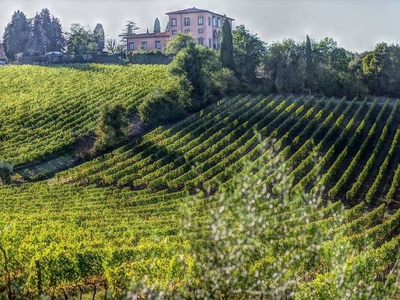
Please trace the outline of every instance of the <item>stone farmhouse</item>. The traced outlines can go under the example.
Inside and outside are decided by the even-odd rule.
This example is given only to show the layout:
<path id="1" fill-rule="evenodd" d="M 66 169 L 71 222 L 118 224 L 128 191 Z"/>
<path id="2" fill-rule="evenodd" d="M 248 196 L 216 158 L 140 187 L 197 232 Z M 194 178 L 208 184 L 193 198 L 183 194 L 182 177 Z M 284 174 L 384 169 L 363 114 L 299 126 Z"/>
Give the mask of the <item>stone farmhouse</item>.
<path id="1" fill-rule="evenodd" d="M 162 49 L 166 46 L 168 39 L 172 38 L 180 32 L 192 35 L 197 44 L 215 49 L 219 49 L 221 40 L 220 35 L 223 20 L 226 19 L 229 21 L 232 29 L 233 19 L 229 17 L 203 9 L 199 9 L 194 7 L 186 9 L 169 12 L 165 13 L 169 18 L 169 30 L 165 32 L 155 33 L 143 33 L 125 37 L 127 40 L 127 52 L 136 50 L 143 48 L 147 50 Z"/>

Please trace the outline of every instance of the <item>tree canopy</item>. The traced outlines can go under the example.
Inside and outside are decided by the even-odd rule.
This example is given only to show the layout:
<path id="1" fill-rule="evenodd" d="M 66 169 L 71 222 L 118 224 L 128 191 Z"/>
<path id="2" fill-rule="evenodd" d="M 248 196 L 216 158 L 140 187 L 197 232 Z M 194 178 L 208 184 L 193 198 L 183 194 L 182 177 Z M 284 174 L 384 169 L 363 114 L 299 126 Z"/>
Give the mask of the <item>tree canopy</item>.
<path id="1" fill-rule="evenodd" d="M 65 46 L 65 37 L 59 19 L 52 16 L 47 8 L 44 8 L 31 19 L 28 19 L 24 13 L 20 11 L 14 12 L 11 22 L 6 26 L 3 36 L 6 54 L 9 59 L 14 60 L 15 54 L 19 53 L 23 53 L 27 55 L 42 55 L 46 52 L 51 51 L 63 51 Z"/>
<path id="2" fill-rule="evenodd" d="M 255 34 L 250 33 L 245 27 L 244 25 L 239 25 L 233 32 L 233 54 L 235 69 L 238 75 L 242 80 L 250 82 L 255 80 L 256 76 L 255 72 L 262 60 L 262 58 L 266 51 L 266 47 L 264 42 Z"/>
<path id="3" fill-rule="evenodd" d="M 94 36 L 90 29 L 86 29 L 78 23 L 71 24 L 70 32 L 68 34 L 68 44 L 67 42 L 68 49 L 68 53 L 73 54 L 81 54 L 88 53 L 96 51 L 97 46 L 95 40 Z"/>
<path id="4" fill-rule="evenodd" d="M 104 29 L 102 24 L 98 23 L 95 28 L 93 32 L 94 37 L 94 41 L 96 45 L 96 50 L 97 52 L 101 52 L 104 49 L 105 45 L 105 34 Z"/>
<path id="5" fill-rule="evenodd" d="M 233 49 L 232 32 L 230 24 L 230 22 L 225 18 L 222 24 L 221 46 L 219 52 L 219 58 L 223 66 L 232 70 L 234 70 Z"/>

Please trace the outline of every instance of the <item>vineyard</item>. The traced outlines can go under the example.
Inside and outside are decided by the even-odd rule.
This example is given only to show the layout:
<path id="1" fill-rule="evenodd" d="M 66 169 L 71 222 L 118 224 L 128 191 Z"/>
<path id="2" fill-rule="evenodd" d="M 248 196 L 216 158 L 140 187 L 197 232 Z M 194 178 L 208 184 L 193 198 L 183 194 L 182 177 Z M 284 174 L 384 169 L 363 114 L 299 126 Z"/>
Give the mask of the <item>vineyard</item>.
<path id="1" fill-rule="evenodd" d="M 190 283 L 194 286 L 211 278 L 197 278 L 195 248 L 213 249 L 217 246 L 222 263 L 247 237 L 226 246 L 208 240 L 219 240 L 210 231 L 210 220 L 226 213 L 216 224 L 233 228 L 237 225 L 231 216 L 254 216 L 259 224 L 242 230 L 258 232 L 257 249 L 244 248 L 252 255 L 243 265 L 241 279 L 243 287 L 232 296 L 227 288 L 239 283 L 218 281 L 220 291 L 229 298 L 262 298 L 262 294 L 251 294 L 250 289 L 267 289 L 266 294 L 282 287 L 296 277 L 296 285 L 287 285 L 280 296 L 316 297 L 329 298 L 342 295 L 329 284 L 336 281 L 336 267 L 324 254 L 340 245 L 352 248 L 343 257 L 347 275 L 362 273 L 359 268 L 366 260 L 373 268 L 374 280 L 383 282 L 399 256 L 400 230 L 400 148 L 400 101 L 353 99 L 240 95 L 224 99 L 171 126 L 157 128 L 110 153 L 59 173 L 48 181 L 0 187 L 0 245 L 4 251 L 0 255 L 0 290 L 5 297 L 10 292 L 32 298 L 41 293 L 59 298 L 78 297 L 107 293 L 118 298 L 144 280 L 161 290 L 174 291 Z M 73 143 L 73 132 L 85 133 L 92 130 L 99 105 L 108 101 L 122 100 L 132 113 L 141 97 L 165 78 L 162 67 L 140 67 L 114 67 L 92 66 L 93 70 L 80 70 L 64 68 L 36 69 L 32 77 L 24 77 L 18 72 L 27 72 L 26 67 L 1 69 L 0 84 L 9 88 L 0 92 L 1 137 L 0 156 L 15 163 L 27 163 L 58 151 Z M 234 206 L 235 202 L 220 196 L 225 190 L 233 198 L 264 199 L 264 203 L 246 203 L 244 211 L 226 211 L 226 204 Z M 250 184 L 237 191 L 238 179 L 252 160 Z M 283 197 L 312 199 L 320 194 L 322 201 L 295 201 L 282 205 Z M 204 268 L 217 274 L 215 266 L 204 263 Z M 322 249 L 314 246 L 316 235 L 320 237 Z M 286 269 L 285 274 L 279 277 L 275 270 Z M 197 221 L 190 225 L 189 214 Z M 79 81 L 82 86 L 67 84 Z M 260 278 L 248 284 L 249 278 Z"/>
<path id="2" fill-rule="evenodd" d="M 100 108 L 106 104 L 120 102 L 127 108 L 130 113 L 134 113 L 141 99 L 158 85 L 173 84 L 173 79 L 166 75 L 166 67 L 161 65 L 141 67 L 134 66 L 90 65 L 72 65 L 68 66 L 55 66 L 50 68 L 34 66 L 21 66 L 0 69 L 0 135 L 0 158 L 17 165 L 29 163 L 45 158 L 57 152 L 62 151 L 73 144 L 77 134 L 86 135 L 94 131 Z"/>

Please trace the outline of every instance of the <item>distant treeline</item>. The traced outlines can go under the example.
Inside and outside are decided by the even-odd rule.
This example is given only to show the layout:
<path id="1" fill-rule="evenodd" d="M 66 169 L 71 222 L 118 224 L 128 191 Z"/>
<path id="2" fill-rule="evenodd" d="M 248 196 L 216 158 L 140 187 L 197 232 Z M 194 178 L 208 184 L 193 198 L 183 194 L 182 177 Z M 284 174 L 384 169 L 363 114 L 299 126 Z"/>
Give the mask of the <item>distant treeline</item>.
<path id="1" fill-rule="evenodd" d="M 260 77 L 260 81 L 269 92 L 282 93 L 305 93 L 309 92 L 327 96 L 347 97 L 352 98 L 356 96 L 362 97 L 368 94 L 380 96 L 400 97 L 400 46 L 396 44 L 378 43 L 373 51 L 358 53 L 348 51 L 341 47 L 331 38 L 326 38 L 318 42 L 309 38 L 309 45 L 307 51 L 307 40 L 303 42 L 296 42 L 292 39 L 287 39 L 267 45 L 263 58 Z"/>

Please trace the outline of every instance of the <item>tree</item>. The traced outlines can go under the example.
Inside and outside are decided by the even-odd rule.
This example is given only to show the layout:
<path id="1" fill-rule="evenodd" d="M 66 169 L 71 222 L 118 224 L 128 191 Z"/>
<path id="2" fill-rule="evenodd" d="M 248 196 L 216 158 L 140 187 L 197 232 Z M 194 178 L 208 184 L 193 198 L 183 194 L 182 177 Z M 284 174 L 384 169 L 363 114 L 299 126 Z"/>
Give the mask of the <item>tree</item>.
<path id="1" fill-rule="evenodd" d="M 70 33 L 69 31 L 68 36 L 68 44 L 67 42 L 68 50 L 69 54 L 82 54 L 90 52 L 94 52 L 96 49 L 96 45 L 93 34 L 89 29 L 87 30 L 81 25 L 79 23 L 75 23 L 71 25 Z"/>
<path id="2" fill-rule="evenodd" d="M 60 51 L 64 50 L 65 44 L 65 39 L 59 19 L 52 16 L 47 8 L 44 8 L 40 13 L 36 13 L 31 26 L 29 41 L 27 49 L 27 53 L 30 55 L 42 55 L 46 52 L 51 51 Z"/>
<path id="3" fill-rule="evenodd" d="M 140 28 L 136 22 L 131 21 L 127 21 L 127 23 L 119 36 L 122 37 L 121 41 L 121 45 L 122 45 L 124 50 L 126 50 L 127 43 L 126 38 L 126 37 L 130 36 L 135 35 L 135 30 L 136 32 Z"/>
<path id="4" fill-rule="evenodd" d="M 311 94 L 311 91 L 313 79 L 313 75 L 312 56 L 312 52 L 310 39 L 308 35 L 306 35 L 306 85 L 308 89 L 310 94 Z"/>
<path id="5" fill-rule="evenodd" d="M 32 27 L 30 39 L 28 44 L 27 51 L 29 55 L 43 55 L 46 51 L 47 47 L 49 46 L 50 42 L 47 36 L 47 33 L 45 29 L 43 15 L 41 14 L 36 13 L 36 14 L 33 20 L 33 25 Z"/>
<path id="6" fill-rule="evenodd" d="M 117 54 L 121 52 L 123 48 L 123 46 L 114 39 L 108 38 L 106 41 L 106 49 L 109 53 L 113 54 Z"/>
<path id="7" fill-rule="evenodd" d="M 175 38 L 168 43 L 174 43 L 174 49 L 181 49 L 176 55 L 169 67 L 170 74 L 178 76 L 182 80 L 182 84 L 189 83 L 191 88 L 191 101 L 185 108 L 192 110 L 198 109 L 215 98 L 218 98 L 225 93 L 227 86 L 226 82 L 232 81 L 232 77 L 228 69 L 223 68 L 219 60 L 216 52 L 209 48 L 198 45 L 191 38 L 187 40 L 188 35 L 182 35 L 181 41 L 176 43 Z M 183 91 L 188 87 L 182 87 Z"/>
<path id="8" fill-rule="evenodd" d="M 100 151 L 105 149 L 118 143 L 127 138 L 129 121 L 127 115 L 127 111 L 121 104 L 117 103 L 118 104 L 106 105 L 101 109 L 100 117 L 96 134 L 97 134 L 97 138 L 95 144 L 95 148 Z"/>
<path id="9" fill-rule="evenodd" d="M 103 26 L 102 24 L 98 23 L 95 28 L 93 32 L 94 37 L 94 41 L 96 45 L 96 51 L 99 52 L 103 51 L 105 44 L 105 35 L 104 31 Z"/>
<path id="10" fill-rule="evenodd" d="M 256 77 L 255 73 L 256 69 L 259 65 L 266 50 L 265 44 L 256 34 L 252 34 L 246 29 L 244 25 L 239 25 L 233 33 L 233 53 L 234 59 L 235 69 L 241 80 L 250 83 L 255 81 Z"/>
<path id="11" fill-rule="evenodd" d="M 63 32 L 61 24 L 59 19 L 54 17 L 52 17 L 51 28 L 52 28 L 48 36 L 49 40 L 49 46 L 47 50 L 50 51 L 60 51 L 60 52 L 65 50 L 66 43 L 66 39 Z"/>
<path id="12" fill-rule="evenodd" d="M 305 67 L 304 52 L 304 48 L 302 44 L 297 43 L 292 39 L 285 39 L 281 42 L 275 42 L 268 46 L 268 50 L 264 56 L 263 61 L 265 80 L 271 92 L 283 92 L 298 93 L 301 91 L 304 80 L 304 71 Z"/>
<path id="13" fill-rule="evenodd" d="M 0 178 L 2 182 L 3 185 L 8 184 L 11 182 L 11 176 L 13 172 L 13 165 L 3 160 L 0 160 Z"/>
<path id="14" fill-rule="evenodd" d="M 172 121 L 176 121 L 180 119 L 184 116 L 184 111 L 177 99 L 179 96 L 179 91 L 164 91 L 161 86 L 157 86 L 152 92 L 145 96 L 142 102 L 138 108 L 138 112 L 141 119 L 144 123 L 154 126 L 162 125 Z"/>
<path id="15" fill-rule="evenodd" d="M 225 18 L 222 25 L 221 46 L 219 52 L 219 58 L 223 66 L 232 70 L 234 70 L 233 51 L 232 31 L 231 30 L 230 22 Z"/>
<path id="16" fill-rule="evenodd" d="M 167 22 L 166 25 L 165 30 L 163 31 L 168 32 L 169 32 L 169 22 Z"/>
<path id="17" fill-rule="evenodd" d="M 154 33 L 160 33 L 161 31 L 161 27 L 160 22 L 158 18 L 156 18 L 154 24 Z"/>
<path id="18" fill-rule="evenodd" d="M 200 52 L 197 46 L 192 42 L 182 49 L 178 53 L 170 65 L 170 72 L 174 75 L 180 76 L 184 76 L 190 83 L 193 89 L 192 92 L 192 98 L 196 104 L 200 104 L 204 100 L 205 92 L 204 75 L 202 71 L 202 63 Z"/>
<path id="19" fill-rule="evenodd" d="M 169 40 L 167 44 L 165 49 L 165 53 L 169 55 L 176 55 L 180 50 L 185 48 L 192 44 L 195 45 L 195 43 L 192 37 L 190 34 L 178 33 L 175 38 Z"/>
<path id="20" fill-rule="evenodd" d="M 22 11 L 18 10 L 12 15 L 12 19 L 10 23 L 8 23 L 5 29 L 3 36 L 4 45 L 4 49 L 8 59 L 13 60 L 15 59 L 15 54 L 25 52 L 29 40 L 30 28 L 29 22 L 26 16 Z"/>

